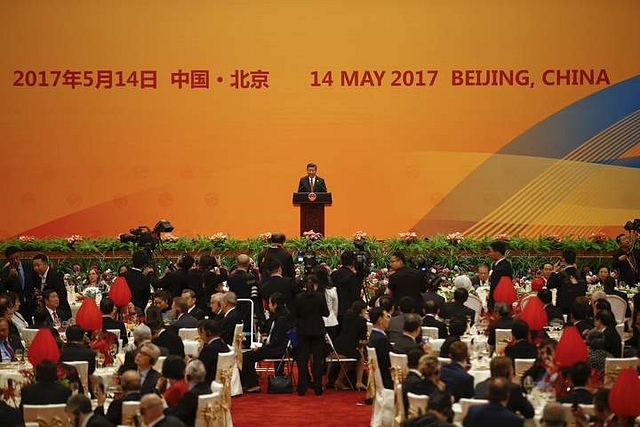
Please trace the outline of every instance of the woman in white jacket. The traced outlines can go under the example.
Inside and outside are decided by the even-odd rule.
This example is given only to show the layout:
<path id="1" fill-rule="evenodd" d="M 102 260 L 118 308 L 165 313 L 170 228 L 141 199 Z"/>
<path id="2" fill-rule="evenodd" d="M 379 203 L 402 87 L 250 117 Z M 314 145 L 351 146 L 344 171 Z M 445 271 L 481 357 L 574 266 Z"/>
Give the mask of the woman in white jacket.
<path id="1" fill-rule="evenodd" d="M 332 341 L 336 340 L 338 329 L 338 322 L 337 318 L 338 310 L 338 297 L 337 290 L 332 283 L 327 269 L 322 266 L 314 267 L 314 273 L 317 277 L 319 281 L 318 292 L 324 292 L 329 312 L 329 317 L 323 317 L 325 328 Z"/>

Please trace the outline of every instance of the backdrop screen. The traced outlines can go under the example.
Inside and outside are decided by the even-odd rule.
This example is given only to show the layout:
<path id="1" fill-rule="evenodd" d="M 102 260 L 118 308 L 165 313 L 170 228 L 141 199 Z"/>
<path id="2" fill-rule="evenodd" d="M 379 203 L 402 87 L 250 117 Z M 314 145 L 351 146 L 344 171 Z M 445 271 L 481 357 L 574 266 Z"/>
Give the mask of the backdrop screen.
<path id="1" fill-rule="evenodd" d="M 18 235 L 112 235 L 168 218 L 179 235 L 224 233 L 241 238 L 269 231 L 298 232 L 298 209 L 290 201 L 308 162 L 315 162 L 335 200 L 326 213 L 326 233 L 347 236 L 359 229 L 381 238 L 411 229 L 423 235 L 457 231 L 475 235 L 556 233 L 582 235 L 596 231 L 619 230 L 626 221 L 640 216 L 640 54 L 640 1 L 583 0 L 355 1 L 332 0 L 210 1 L 108 1 L 1 1 L 0 125 L 3 156 L 5 202 L 0 212 L 0 239 Z"/>

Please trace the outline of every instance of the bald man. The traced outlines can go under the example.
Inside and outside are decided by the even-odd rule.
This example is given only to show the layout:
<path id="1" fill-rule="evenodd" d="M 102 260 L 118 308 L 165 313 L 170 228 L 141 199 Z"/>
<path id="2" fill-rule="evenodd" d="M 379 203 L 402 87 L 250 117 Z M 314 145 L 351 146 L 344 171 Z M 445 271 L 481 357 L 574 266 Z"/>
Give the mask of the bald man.
<path id="1" fill-rule="evenodd" d="M 106 415 L 104 413 L 104 405 L 106 398 L 106 396 L 102 388 L 98 387 L 97 394 L 98 405 L 94 412 L 99 415 L 104 415 L 112 424 L 117 425 L 121 424 L 122 418 L 122 412 L 123 402 L 128 401 L 140 401 L 141 397 L 140 388 L 141 390 L 141 378 L 139 372 L 132 370 L 126 370 L 120 377 L 120 383 L 123 394 L 120 398 L 114 399 L 108 408 Z"/>
<path id="2" fill-rule="evenodd" d="M 562 427 L 567 425 L 566 418 L 566 412 L 564 407 L 559 403 L 547 403 L 544 408 L 540 426 L 549 427 Z"/>
<path id="3" fill-rule="evenodd" d="M 139 410 L 144 424 L 148 426 L 153 423 L 153 427 L 186 427 L 186 425 L 178 418 L 171 416 L 165 416 L 163 410 L 164 410 L 163 406 L 164 402 L 162 398 L 155 394 L 147 394 L 141 398 Z"/>
<path id="4" fill-rule="evenodd" d="M 237 256 L 236 261 L 237 268 L 229 275 L 227 282 L 230 291 L 232 291 L 241 299 L 251 299 L 251 288 L 255 286 L 257 287 L 257 282 L 256 278 L 251 271 L 251 258 L 245 254 L 241 254 Z"/>

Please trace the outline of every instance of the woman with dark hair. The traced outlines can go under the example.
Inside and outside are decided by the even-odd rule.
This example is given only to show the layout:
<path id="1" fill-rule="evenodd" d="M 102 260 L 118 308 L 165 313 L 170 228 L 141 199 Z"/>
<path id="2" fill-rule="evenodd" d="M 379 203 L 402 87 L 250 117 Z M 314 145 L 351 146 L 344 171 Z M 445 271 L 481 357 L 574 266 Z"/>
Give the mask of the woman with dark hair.
<path id="1" fill-rule="evenodd" d="M 324 293 L 329 312 L 329 316 L 323 318 L 326 330 L 333 341 L 337 338 L 338 326 L 337 316 L 338 314 L 338 297 L 337 290 L 332 283 L 328 271 L 322 266 L 318 266 L 313 268 L 313 274 L 315 274 L 319 281 L 318 292 Z"/>
<path id="2" fill-rule="evenodd" d="M 12 312 L 11 321 L 21 333 L 22 329 L 29 328 L 29 323 L 19 312 L 20 307 L 21 303 L 20 298 L 16 292 L 10 291 L 6 293 L 8 299 L 10 312 Z"/>
<path id="3" fill-rule="evenodd" d="M 323 365 L 325 353 L 325 327 L 323 317 L 329 316 L 329 311 L 324 293 L 319 292 L 319 280 L 314 274 L 305 275 L 302 283 L 305 290 L 296 296 L 294 307 L 294 323 L 296 327 L 299 344 L 297 363 L 299 372 L 298 393 L 301 396 L 305 394 L 307 389 L 311 384 L 308 368 L 309 358 L 313 357 L 312 371 L 313 375 L 313 387 L 316 395 L 321 395 L 323 391 L 322 385 Z"/>
<path id="4" fill-rule="evenodd" d="M 588 361 L 591 368 L 597 370 L 602 377 L 604 372 L 605 358 L 613 358 L 613 355 L 605 350 L 605 338 L 603 333 L 595 329 L 588 332 L 586 339 L 587 344 L 589 348 Z"/>
<path id="5" fill-rule="evenodd" d="M 358 390 L 365 390 L 366 388 L 362 381 L 364 369 L 364 359 L 361 353 L 361 344 L 366 343 L 367 328 L 366 323 L 367 307 L 363 300 L 356 300 L 346 312 L 343 322 L 341 331 L 334 343 L 336 351 L 338 352 L 340 358 L 353 358 L 357 359 L 356 366 L 356 381 L 355 388 Z M 341 369 L 336 379 L 335 384 L 336 389 L 343 390 L 351 390 L 344 383 L 345 372 L 350 371 L 353 361 L 346 364 L 344 371 Z"/>
<path id="6" fill-rule="evenodd" d="M 288 342 L 288 333 L 292 328 L 290 314 L 285 304 L 283 294 L 276 292 L 270 295 L 268 303 L 270 313 L 269 320 L 269 334 L 265 343 L 259 348 L 253 349 L 249 352 L 243 353 L 243 368 L 241 371 L 241 381 L 247 392 L 252 393 L 260 391 L 257 374 L 255 368 L 255 363 L 259 360 L 280 358 L 285 353 Z"/>
<path id="7" fill-rule="evenodd" d="M 117 271 L 117 275 L 120 277 L 124 277 L 125 274 L 128 270 L 128 266 L 125 264 L 120 264 Z"/>
<path id="8" fill-rule="evenodd" d="M 185 372 L 186 364 L 183 357 L 175 355 L 169 355 L 164 361 L 162 369 L 162 377 L 159 378 L 156 384 L 156 389 L 161 392 L 164 399 L 169 407 L 175 407 L 185 393 L 189 390 L 189 386 L 185 379 Z"/>
<path id="9" fill-rule="evenodd" d="M 160 325 L 164 324 L 162 310 L 158 307 L 154 305 L 148 307 L 145 314 L 145 324 L 160 324 Z"/>

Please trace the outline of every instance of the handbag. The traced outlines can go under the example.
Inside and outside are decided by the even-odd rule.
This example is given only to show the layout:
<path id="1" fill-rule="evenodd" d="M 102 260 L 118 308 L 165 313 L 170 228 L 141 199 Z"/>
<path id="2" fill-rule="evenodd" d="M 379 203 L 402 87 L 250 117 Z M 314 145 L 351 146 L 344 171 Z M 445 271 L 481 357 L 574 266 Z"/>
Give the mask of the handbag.
<path id="1" fill-rule="evenodd" d="M 267 381 L 267 393 L 276 394 L 293 393 L 293 386 L 291 376 L 283 374 L 278 376 L 277 372 L 281 372 L 282 365 L 287 355 L 286 350 L 280 361 L 276 370 L 276 375 L 268 376 Z"/>

